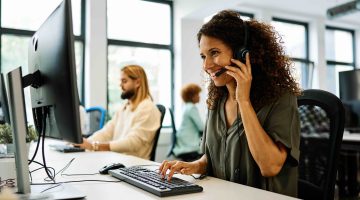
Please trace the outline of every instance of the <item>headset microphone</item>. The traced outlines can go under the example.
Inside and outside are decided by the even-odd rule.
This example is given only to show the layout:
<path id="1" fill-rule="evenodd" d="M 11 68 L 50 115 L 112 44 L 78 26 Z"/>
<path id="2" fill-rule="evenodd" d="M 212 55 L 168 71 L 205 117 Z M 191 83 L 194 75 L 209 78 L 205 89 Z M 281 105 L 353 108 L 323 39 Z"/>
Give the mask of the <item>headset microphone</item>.
<path id="1" fill-rule="evenodd" d="M 233 58 L 239 60 L 243 63 L 246 63 L 246 55 L 249 51 L 247 47 L 248 37 L 248 29 L 247 24 L 244 20 L 243 24 L 244 26 L 244 44 L 240 49 L 234 50 L 234 53 Z M 224 73 L 227 69 L 224 67 L 223 67 L 216 73 L 215 74 L 216 78 L 217 77 Z"/>
<path id="2" fill-rule="evenodd" d="M 217 72 L 215 74 L 216 77 L 218 77 L 226 71 L 228 70 L 224 67 L 222 68 Z"/>

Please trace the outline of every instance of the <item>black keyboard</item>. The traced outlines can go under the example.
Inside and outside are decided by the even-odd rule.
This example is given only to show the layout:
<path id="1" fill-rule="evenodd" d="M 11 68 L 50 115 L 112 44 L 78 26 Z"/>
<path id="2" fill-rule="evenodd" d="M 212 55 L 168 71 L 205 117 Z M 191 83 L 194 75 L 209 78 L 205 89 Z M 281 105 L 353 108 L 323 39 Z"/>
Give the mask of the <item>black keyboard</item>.
<path id="1" fill-rule="evenodd" d="M 156 195 L 161 197 L 193 193 L 200 192 L 204 189 L 200 186 L 184 180 L 174 177 L 172 177 L 171 181 L 167 181 L 166 179 L 162 179 L 160 174 L 154 171 L 138 166 L 133 166 L 135 167 L 122 168 L 114 170 L 109 170 L 109 174 L 123 181 L 133 185 Z"/>
<path id="2" fill-rule="evenodd" d="M 70 145 L 66 144 L 49 144 L 50 148 L 54 149 L 54 150 L 66 153 L 77 152 L 83 152 L 86 150 L 84 149 Z"/>

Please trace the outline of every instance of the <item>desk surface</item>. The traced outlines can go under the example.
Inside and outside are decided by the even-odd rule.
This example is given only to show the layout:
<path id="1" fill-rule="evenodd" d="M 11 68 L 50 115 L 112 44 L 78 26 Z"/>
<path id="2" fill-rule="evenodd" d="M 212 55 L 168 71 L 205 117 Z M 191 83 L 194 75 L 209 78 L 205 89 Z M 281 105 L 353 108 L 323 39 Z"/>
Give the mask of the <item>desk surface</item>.
<path id="1" fill-rule="evenodd" d="M 343 141 L 341 147 L 342 150 L 345 150 L 358 151 L 359 153 L 360 149 L 360 133 L 354 133 L 344 132 L 343 137 Z"/>
<path id="2" fill-rule="evenodd" d="M 112 152 L 90 152 L 68 153 L 61 153 L 48 149 L 46 152 L 47 165 L 53 167 L 58 171 L 64 167 L 71 159 L 76 158 L 64 173 L 67 174 L 88 174 L 97 173 L 100 168 L 108 164 L 120 162 L 126 166 L 141 165 L 160 165 L 157 163 L 135 157 Z M 295 199 L 290 197 L 234 183 L 211 177 L 207 177 L 201 180 L 196 180 L 190 176 L 180 175 L 174 175 L 202 186 L 204 190 L 200 193 L 189 194 L 169 197 L 165 199 L 234 199 L 234 198 L 263 200 L 266 199 Z M 124 182 L 113 183 L 97 182 L 80 182 L 78 183 L 69 183 L 77 189 L 83 192 L 87 195 L 86 199 L 92 200 L 123 199 L 163 199 L 136 187 Z M 56 181 L 89 180 L 107 180 L 116 181 L 119 180 L 109 175 L 103 175 L 98 174 L 94 175 L 70 176 L 57 176 Z M 32 174 L 33 178 L 33 182 L 42 182 L 45 175 L 44 169 Z M 32 164 L 29 169 L 36 169 L 38 166 Z M 47 140 L 46 145 L 57 141 Z M 158 168 L 155 166 L 150 166 L 150 168 Z M 33 144 L 32 149 L 35 148 Z"/>
<path id="3" fill-rule="evenodd" d="M 360 133 L 352 133 L 344 132 L 343 137 L 343 141 L 347 141 L 360 142 Z"/>

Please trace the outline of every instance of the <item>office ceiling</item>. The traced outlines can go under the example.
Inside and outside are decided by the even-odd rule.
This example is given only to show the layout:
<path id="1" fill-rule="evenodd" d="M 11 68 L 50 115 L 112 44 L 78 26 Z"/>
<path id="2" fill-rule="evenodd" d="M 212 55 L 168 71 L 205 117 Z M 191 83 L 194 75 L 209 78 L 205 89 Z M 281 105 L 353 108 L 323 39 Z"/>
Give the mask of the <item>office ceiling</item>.
<path id="1" fill-rule="evenodd" d="M 318 16 L 326 16 L 326 9 L 343 4 L 353 0 L 295 0 L 244 0 L 243 3 L 240 3 L 239 8 L 242 5 L 246 5 L 259 7 L 266 8 L 270 8 L 278 10 L 282 10 L 288 12 L 292 12 L 302 14 L 306 14 Z M 355 23 L 360 24 L 360 11 L 356 11 L 354 12 L 331 20 L 338 21 L 343 21 Z"/>

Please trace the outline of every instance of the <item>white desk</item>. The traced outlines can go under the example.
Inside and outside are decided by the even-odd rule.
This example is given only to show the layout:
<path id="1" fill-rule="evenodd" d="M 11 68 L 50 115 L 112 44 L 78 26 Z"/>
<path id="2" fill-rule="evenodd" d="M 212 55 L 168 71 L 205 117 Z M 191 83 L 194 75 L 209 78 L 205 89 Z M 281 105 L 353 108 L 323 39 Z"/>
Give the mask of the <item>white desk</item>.
<path id="1" fill-rule="evenodd" d="M 344 132 L 343 137 L 343 139 L 341 147 L 344 150 L 351 150 L 360 151 L 360 133 L 352 133 Z"/>
<path id="2" fill-rule="evenodd" d="M 360 133 L 352 133 L 344 132 L 343 137 L 343 141 L 349 141 L 360 142 Z"/>
<path id="3" fill-rule="evenodd" d="M 76 158 L 71 165 L 65 172 L 67 174 L 83 174 L 96 173 L 102 167 L 110 163 L 119 162 L 127 166 L 151 164 L 160 164 L 151 161 L 145 160 L 135 157 L 112 152 L 91 152 L 69 153 L 62 153 L 47 149 L 46 154 L 47 162 L 48 166 L 54 167 L 58 171 L 62 169 L 72 158 Z M 164 198 L 167 199 L 240 199 L 270 200 L 295 199 L 290 197 L 234 183 L 211 177 L 207 177 L 202 180 L 196 180 L 190 176 L 178 175 L 174 175 L 202 186 L 204 190 L 200 193 L 181 195 Z M 92 200 L 123 199 L 164 199 L 124 182 L 115 183 L 93 182 L 82 182 L 78 183 L 66 183 L 70 184 L 79 190 L 87 194 L 86 199 Z M 117 179 L 108 175 L 98 175 L 74 176 L 57 176 L 56 181 L 86 180 L 93 179 L 102 180 L 109 180 L 116 181 Z M 42 182 L 45 175 L 44 170 L 33 173 L 33 182 Z M 34 169 L 38 166 L 32 164 L 29 168 Z M 46 144 L 55 141 L 47 140 Z M 157 168 L 155 166 L 151 168 Z"/>

